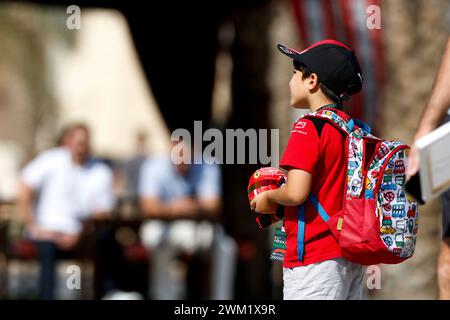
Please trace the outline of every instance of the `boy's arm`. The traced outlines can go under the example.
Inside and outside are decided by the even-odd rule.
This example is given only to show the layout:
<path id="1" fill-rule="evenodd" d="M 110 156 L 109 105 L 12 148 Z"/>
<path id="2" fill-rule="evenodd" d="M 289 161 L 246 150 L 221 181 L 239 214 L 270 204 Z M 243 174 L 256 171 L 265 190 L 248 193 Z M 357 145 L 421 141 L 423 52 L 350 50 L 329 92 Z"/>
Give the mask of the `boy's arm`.
<path id="1" fill-rule="evenodd" d="M 306 201 L 311 189 L 312 179 L 312 174 L 302 170 L 296 169 L 292 169 L 288 171 L 287 179 L 287 183 L 277 190 L 270 190 L 262 193 L 254 198 L 250 207 L 258 213 L 273 213 L 277 210 L 277 205 L 290 206 L 296 206 L 301 204 Z"/>
<path id="2" fill-rule="evenodd" d="M 301 204 L 306 201 L 310 192 L 311 188 L 312 180 L 312 175 L 305 171 L 297 169 L 290 169 L 288 173 L 287 183 L 282 187 L 276 190 L 271 190 L 268 195 L 268 200 L 284 206 L 296 206 Z"/>
<path id="3" fill-rule="evenodd" d="M 422 115 L 414 140 L 415 141 L 435 129 L 443 118 L 450 105 L 450 91 L 447 89 L 450 88 L 450 37 L 448 40 L 446 49 L 441 59 L 441 63 L 438 74 L 431 97 Z M 407 172 L 408 179 L 419 170 L 419 159 L 416 147 L 414 144 L 411 150 Z"/>
<path id="4" fill-rule="evenodd" d="M 278 205 L 291 206 L 295 206 L 304 202 L 307 198 L 311 189 L 312 179 L 316 165 L 321 158 L 320 139 L 317 130 L 313 122 L 309 119 L 299 119 L 293 126 L 290 137 L 281 161 L 279 166 L 289 171 L 287 172 L 287 183 L 281 189 L 266 191 L 255 197 L 251 204 L 251 208 L 257 212 L 262 213 L 275 213 L 277 209 Z"/>

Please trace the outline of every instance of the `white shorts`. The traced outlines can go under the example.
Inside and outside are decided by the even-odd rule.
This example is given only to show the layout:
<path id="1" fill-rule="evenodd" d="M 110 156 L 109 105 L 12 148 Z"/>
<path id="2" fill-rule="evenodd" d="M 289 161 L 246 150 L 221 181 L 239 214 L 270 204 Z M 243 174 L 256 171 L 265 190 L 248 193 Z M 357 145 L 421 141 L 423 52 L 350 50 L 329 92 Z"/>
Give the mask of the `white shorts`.
<path id="1" fill-rule="evenodd" d="M 353 263 L 343 258 L 338 258 L 324 261 L 306 266 L 291 268 L 283 268 L 283 278 L 284 282 L 283 295 L 284 300 L 359 300 L 363 299 L 363 286 L 365 271 L 365 267 L 361 265 Z"/>

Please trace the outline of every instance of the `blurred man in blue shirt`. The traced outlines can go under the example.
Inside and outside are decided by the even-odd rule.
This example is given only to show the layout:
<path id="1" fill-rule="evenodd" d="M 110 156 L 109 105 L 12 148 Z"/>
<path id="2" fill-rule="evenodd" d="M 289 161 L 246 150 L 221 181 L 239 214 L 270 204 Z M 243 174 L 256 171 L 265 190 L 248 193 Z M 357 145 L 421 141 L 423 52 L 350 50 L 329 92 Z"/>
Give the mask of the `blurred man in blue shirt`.
<path id="1" fill-rule="evenodd" d="M 147 249 L 152 253 L 151 263 L 152 268 L 150 292 L 151 297 L 155 299 L 181 299 L 186 298 L 186 290 L 184 282 L 183 272 L 177 272 L 176 258 L 179 253 L 184 252 L 190 254 L 203 250 L 212 250 L 212 299 L 231 299 L 233 287 L 237 248 L 234 240 L 226 235 L 221 225 L 214 222 L 218 220 L 221 207 L 221 177 L 219 165 L 213 164 L 193 164 L 183 163 L 175 164 L 169 155 L 150 157 L 142 166 L 139 189 L 141 209 L 145 216 L 152 219 L 142 226 L 141 233 L 142 240 Z"/>

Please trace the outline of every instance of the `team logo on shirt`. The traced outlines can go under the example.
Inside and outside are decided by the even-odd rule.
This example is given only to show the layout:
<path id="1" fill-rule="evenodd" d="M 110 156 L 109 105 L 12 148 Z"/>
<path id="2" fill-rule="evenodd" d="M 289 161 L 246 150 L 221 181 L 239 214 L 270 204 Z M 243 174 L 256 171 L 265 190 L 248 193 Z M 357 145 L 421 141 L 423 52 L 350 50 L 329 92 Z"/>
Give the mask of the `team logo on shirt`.
<path id="1" fill-rule="evenodd" d="M 305 135 L 309 134 L 307 132 L 302 130 L 303 128 L 304 130 L 307 124 L 305 121 L 300 121 L 296 123 L 295 124 L 293 128 L 292 132 L 299 133 Z"/>
<path id="2" fill-rule="evenodd" d="M 306 125 L 306 122 L 302 121 L 301 121 L 297 123 L 295 127 L 297 128 L 295 129 L 304 129 Z"/>

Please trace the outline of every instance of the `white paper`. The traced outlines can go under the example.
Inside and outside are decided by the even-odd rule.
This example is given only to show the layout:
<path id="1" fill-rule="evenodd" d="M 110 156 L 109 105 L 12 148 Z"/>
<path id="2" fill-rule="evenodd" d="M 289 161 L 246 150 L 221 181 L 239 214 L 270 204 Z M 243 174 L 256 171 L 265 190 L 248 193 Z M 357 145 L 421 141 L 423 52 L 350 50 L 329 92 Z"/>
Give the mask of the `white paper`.
<path id="1" fill-rule="evenodd" d="M 428 201 L 438 196 L 443 192 L 450 188 L 450 122 L 433 131 L 416 142 L 417 147 L 419 151 L 420 163 L 420 178 L 421 182 L 422 196 L 425 201 Z"/>

